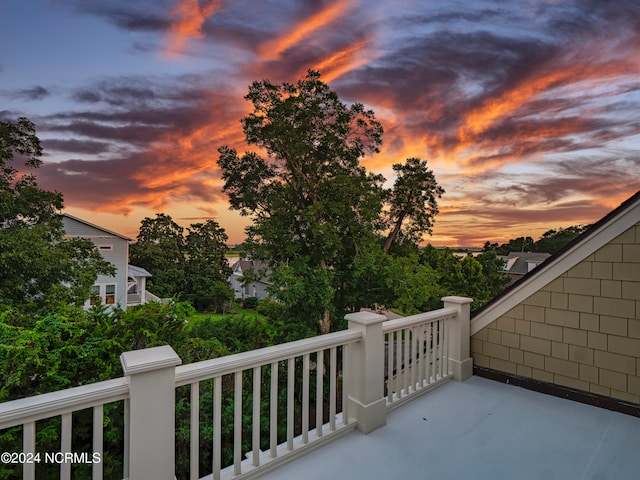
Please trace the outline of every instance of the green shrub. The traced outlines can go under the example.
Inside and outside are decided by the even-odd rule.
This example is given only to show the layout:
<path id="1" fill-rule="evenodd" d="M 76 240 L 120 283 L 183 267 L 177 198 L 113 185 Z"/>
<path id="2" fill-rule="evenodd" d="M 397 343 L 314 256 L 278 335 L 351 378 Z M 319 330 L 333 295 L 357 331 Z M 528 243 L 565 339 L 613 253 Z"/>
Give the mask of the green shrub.
<path id="1" fill-rule="evenodd" d="M 243 301 L 243 305 L 242 303 L 243 308 L 255 310 L 258 307 L 259 301 L 257 297 L 246 297 Z"/>

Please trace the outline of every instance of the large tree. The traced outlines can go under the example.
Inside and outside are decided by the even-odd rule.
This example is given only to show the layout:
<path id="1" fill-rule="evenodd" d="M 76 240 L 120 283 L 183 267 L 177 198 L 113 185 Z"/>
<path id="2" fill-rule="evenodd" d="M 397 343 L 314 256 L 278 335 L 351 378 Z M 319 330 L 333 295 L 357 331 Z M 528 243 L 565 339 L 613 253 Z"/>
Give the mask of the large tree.
<path id="1" fill-rule="evenodd" d="M 147 269 L 152 275 L 149 281 L 149 288 L 154 294 L 165 297 L 178 296 L 191 302 L 199 309 L 223 311 L 231 300 L 233 294 L 227 282 L 230 270 L 226 256 L 228 250 L 226 245 L 227 235 L 215 220 L 192 224 L 186 229 L 174 222 L 171 216 L 159 212 L 155 218 L 146 218 L 142 220 L 137 240 L 130 248 L 131 263 Z"/>
<path id="2" fill-rule="evenodd" d="M 160 297 L 168 297 L 185 292 L 186 286 L 184 240 L 184 228 L 174 222 L 170 216 L 159 212 L 154 219 L 147 217 L 142 220 L 136 242 L 130 246 L 130 263 L 145 268 L 153 275 L 149 280 L 149 290 Z"/>
<path id="3" fill-rule="evenodd" d="M 186 299 L 191 301 L 198 309 L 209 309 L 217 311 L 224 311 L 228 308 L 228 304 L 233 300 L 233 294 L 227 282 L 231 272 L 226 256 L 228 250 L 226 243 L 228 238 L 223 228 L 215 221 L 210 219 L 203 223 L 196 223 L 187 228 L 188 233 L 185 240 L 186 268 Z"/>
<path id="4" fill-rule="evenodd" d="M 360 161 L 367 152 L 377 151 L 381 143 L 382 127 L 372 112 L 359 103 L 348 106 L 321 80 L 319 72 L 309 71 L 306 77 L 295 84 L 274 84 L 268 81 L 254 82 L 245 98 L 251 102 L 254 110 L 241 121 L 247 142 L 260 148 L 266 157 L 252 151 L 239 156 L 234 149 L 221 147 L 219 161 L 231 207 L 253 217 L 253 224 L 247 228 L 249 250 L 253 256 L 269 261 L 274 270 L 273 278 L 283 279 L 283 285 L 276 285 L 275 293 L 292 302 L 290 312 L 304 312 L 304 320 L 317 322 L 321 334 L 329 330 L 331 313 L 345 296 L 346 277 L 355 257 L 361 253 L 361 245 L 379 228 L 383 177 L 366 172 Z M 329 286 L 315 299 L 316 307 L 311 313 L 304 307 L 306 300 L 304 292 L 310 293 L 320 285 Z M 294 279 L 301 295 L 292 293 L 293 285 L 287 279 Z"/>
<path id="5" fill-rule="evenodd" d="M 437 184 L 434 174 L 427 166 L 427 161 L 416 158 L 408 158 L 404 164 L 397 163 L 392 166 L 397 176 L 393 187 L 389 192 L 387 201 L 388 205 L 388 220 L 390 228 L 384 244 L 384 254 L 388 253 L 392 245 L 401 236 L 411 242 L 421 242 L 423 233 L 432 233 L 433 220 L 438 211 L 437 200 L 444 194 L 444 189 Z"/>
<path id="6" fill-rule="evenodd" d="M 95 281 L 97 274 L 114 274 L 113 266 L 103 259 L 90 240 L 77 238 L 65 240 L 60 211 L 63 207 L 62 194 L 41 189 L 38 185 L 35 175 L 27 170 L 38 168 L 41 163 L 40 156 L 42 151 L 33 123 L 22 117 L 16 122 L 0 122 L 0 304 L 27 318 L 30 314 L 69 303 L 81 304 L 90 294 L 90 287 Z"/>

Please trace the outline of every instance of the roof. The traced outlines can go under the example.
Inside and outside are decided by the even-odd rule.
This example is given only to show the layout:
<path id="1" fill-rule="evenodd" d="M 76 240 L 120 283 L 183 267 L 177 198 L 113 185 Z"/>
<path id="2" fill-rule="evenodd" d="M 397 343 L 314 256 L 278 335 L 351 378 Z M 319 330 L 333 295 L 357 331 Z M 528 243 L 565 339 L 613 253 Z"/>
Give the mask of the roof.
<path id="1" fill-rule="evenodd" d="M 129 277 L 152 277 L 152 274 L 151 274 L 145 269 L 144 268 L 131 265 L 128 265 L 127 269 L 127 273 Z"/>
<path id="2" fill-rule="evenodd" d="M 267 263 L 259 260 L 253 260 L 241 258 L 232 264 L 232 270 L 233 274 L 241 274 L 244 272 L 252 270 L 257 272 L 261 274 L 261 278 L 257 281 L 268 284 L 271 284 L 269 280 L 270 275 L 271 271 Z"/>
<path id="3" fill-rule="evenodd" d="M 91 227 L 102 231 L 110 235 L 110 236 L 114 236 L 131 242 L 131 238 L 125 236 L 116 232 L 107 229 L 103 227 L 74 216 L 64 212 L 61 216 L 69 218 L 77 222 L 82 223 Z"/>
<path id="4" fill-rule="evenodd" d="M 471 331 L 472 335 L 488 325 L 574 266 L 630 228 L 640 222 L 640 190 L 614 210 L 597 222 L 557 253 L 551 256 L 540 265 L 510 286 L 474 314 L 471 323 Z"/>
<path id="5" fill-rule="evenodd" d="M 502 257 L 507 261 L 506 268 L 507 274 L 524 275 L 533 269 L 528 265 L 533 264 L 536 266 L 542 263 L 552 255 L 548 253 L 526 252 L 510 252 L 507 257 Z"/>

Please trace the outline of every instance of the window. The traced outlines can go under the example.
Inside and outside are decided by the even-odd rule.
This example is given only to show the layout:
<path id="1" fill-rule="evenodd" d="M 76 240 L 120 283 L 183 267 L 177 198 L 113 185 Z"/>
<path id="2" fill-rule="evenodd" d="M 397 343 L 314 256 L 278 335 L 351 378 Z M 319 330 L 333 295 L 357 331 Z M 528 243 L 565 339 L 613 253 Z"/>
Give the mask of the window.
<path id="1" fill-rule="evenodd" d="M 104 297 L 106 305 L 110 305 L 115 304 L 115 300 L 116 296 L 115 294 L 116 290 L 116 285 L 114 284 L 110 284 L 105 286 L 105 297 Z"/>
<path id="2" fill-rule="evenodd" d="M 99 245 L 98 248 L 99 251 L 111 251 L 113 250 L 113 246 L 111 245 Z"/>
<path id="3" fill-rule="evenodd" d="M 85 304 L 86 307 L 93 305 L 99 304 L 112 305 L 116 304 L 116 284 L 96 284 L 91 287 L 91 295 L 89 299 Z"/>

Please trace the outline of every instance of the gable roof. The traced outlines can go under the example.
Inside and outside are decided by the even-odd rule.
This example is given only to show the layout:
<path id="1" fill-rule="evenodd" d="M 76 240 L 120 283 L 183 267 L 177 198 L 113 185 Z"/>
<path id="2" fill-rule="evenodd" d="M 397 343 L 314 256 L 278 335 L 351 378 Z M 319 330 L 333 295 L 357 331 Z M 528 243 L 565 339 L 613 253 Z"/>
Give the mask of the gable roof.
<path id="1" fill-rule="evenodd" d="M 271 285 L 269 278 L 271 274 L 271 270 L 266 262 L 258 260 L 253 260 L 244 258 L 240 258 L 232 265 L 232 274 L 234 275 L 241 276 L 243 272 L 251 271 L 252 270 L 261 275 L 260 278 L 255 281 Z"/>
<path id="2" fill-rule="evenodd" d="M 62 216 L 83 224 L 103 232 L 110 236 L 114 236 L 131 242 L 130 238 L 116 232 L 114 232 L 105 228 L 92 223 L 74 216 L 67 213 L 63 213 Z"/>
<path id="3" fill-rule="evenodd" d="M 133 277 L 152 277 L 152 274 L 147 271 L 146 269 L 132 265 L 129 264 L 127 267 L 128 276 Z"/>
<path id="4" fill-rule="evenodd" d="M 525 252 L 510 252 L 507 257 L 503 257 L 507 260 L 506 269 L 507 273 L 517 275 L 524 275 L 533 269 L 528 266 L 531 264 L 538 265 L 544 262 L 547 258 L 551 256 L 549 253 Z"/>
<path id="5" fill-rule="evenodd" d="M 536 268 L 506 289 L 473 315 L 471 323 L 471 334 L 473 335 L 503 315 L 555 279 L 633 226 L 640 222 L 640 190 L 614 210 L 597 222 L 557 253 L 550 257 Z"/>

